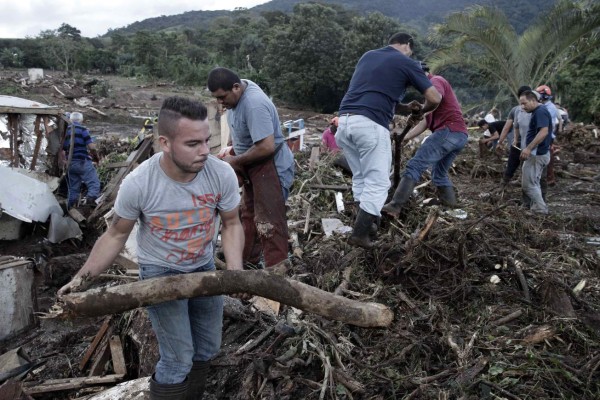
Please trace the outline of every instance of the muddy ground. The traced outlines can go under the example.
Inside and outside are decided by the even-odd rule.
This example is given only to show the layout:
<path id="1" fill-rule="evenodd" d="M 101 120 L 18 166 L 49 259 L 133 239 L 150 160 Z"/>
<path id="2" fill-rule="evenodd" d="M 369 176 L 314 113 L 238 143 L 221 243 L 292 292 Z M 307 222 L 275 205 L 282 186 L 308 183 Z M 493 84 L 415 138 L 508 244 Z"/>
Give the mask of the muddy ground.
<path id="1" fill-rule="evenodd" d="M 457 157 L 451 176 L 460 194 L 460 213 L 422 204 L 425 199 L 435 197 L 430 183 L 419 189 L 407 213 L 398 221 L 382 220 L 375 251 L 347 247 L 344 235 L 324 236 L 321 218 L 336 218 L 351 226 L 354 214 L 350 190 L 342 190 L 347 209 L 341 214 L 336 211 L 335 190 L 317 189 L 315 185 L 351 186 L 351 178 L 332 165 L 332 157 L 324 154 L 314 168 L 309 170 L 309 151 L 297 153 L 297 176 L 287 208 L 291 236 L 298 240 L 290 246 L 293 268 L 287 275 L 297 280 L 357 300 L 384 303 L 394 311 L 394 321 L 387 329 L 360 328 L 311 315 L 283 306 L 278 318 L 255 311 L 247 302 L 225 318 L 222 350 L 211 373 L 206 399 L 594 399 L 600 397 L 600 259 L 594 238 L 600 236 L 600 169 L 594 156 L 598 154 L 598 128 L 574 125 L 559 141 L 561 149 L 557 163 L 557 184 L 548 189 L 549 216 L 531 215 L 520 206 L 520 186 L 517 178 L 504 192 L 498 190 L 504 161 L 492 156 L 480 160 L 475 140 Z M 126 78 L 82 76 L 75 79 L 56 72 L 44 83 L 23 88 L 12 83 L 18 71 L 2 72 L 1 91 L 11 90 L 13 95 L 64 106 L 66 110 L 84 110 L 90 130 L 103 136 L 129 137 L 139 132 L 143 118 L 156 112 L 162 99 L 170 94 L 202 96 L 202 90 L 178 87 L 165 82 L 144 83 Z M 105 318 L 69 320 L 40 319 L 38 327 L 0 344 L 0 355 L 21 345 L 37 365 L 19 381 L 32 387 L 49 379 L 88 376 L 90 364 L 80 370 L 79 365 Z M 96 225 L 84 228 L 84 238 L 52 245 L 43 240 L 48 226 L 37 224 L 19 242 L 0 242 L 0 254 L 34 258 L 38 264 L 38 311 L 44 313 L 52 306 L 56 290 L 79 268 L 101 230 Z M 128 380 L 150 375 L 157 358 L 155 341 L 143 309 L 113 316 L 109 328 L 123 341 Z M 74 105 L 67 92 L 95 78 L 107 83 L 110 90 L 104 97 L 81 92 L 93 100 L 92 106 L 108 116 Z M 280 120 L 304 118 L 307 124 L 307 143 L 316 143 L 330 116 L 280 107 Z M 41 399 L 82 399 L 110 384 L 32 395 Z M 97 285 L 125 284 L 124 269 L 116 266 Z M 409 142 L 402 151 L 405 163 L 417 146 Z M 427 221 L 433 221 L 427 235 L 418 239 Z M 113 373 L 110 361 L 100 368 L 105 375 Z"/>

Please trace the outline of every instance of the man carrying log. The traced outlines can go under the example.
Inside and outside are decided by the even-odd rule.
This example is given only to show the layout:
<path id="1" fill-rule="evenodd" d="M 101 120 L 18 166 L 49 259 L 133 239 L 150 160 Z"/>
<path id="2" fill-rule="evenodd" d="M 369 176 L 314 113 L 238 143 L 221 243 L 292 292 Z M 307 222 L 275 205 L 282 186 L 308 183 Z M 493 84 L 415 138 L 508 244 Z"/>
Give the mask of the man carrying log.
<path id="1" fill-rule="evenodd" d="M 137 238 L 141 280 L 214 270 L 213 246 L 216 212 L 220 214 L 222 221 L 221 237 L 228 269 L 241 271 L 244 236 L 238 214 L 239 196 L 236 175 L 230 165 L 210 155 L 209 141 L 210 135 L 206 107 L 199 102 L 179 97 L 169 97 L 163 103 L 158 117 L 159 141 L 162 151 L 144 162 L 124 179 L 115 202 L 115 216 L 110 227 L 96 242 L 87 261 L 71 281 L 58 291 L 59 296 L 83 287 L 85 282 L 107 269 L 119 253 L 137 221 L 139 225 Z M 150 382 L 150 399 L 201 399 L 210 361 L 218 353 L 221 343 L 223 304 L 222 296 L 207 296 L 166 302 L 146 307 L 158 341 L 160 358 Z"/>

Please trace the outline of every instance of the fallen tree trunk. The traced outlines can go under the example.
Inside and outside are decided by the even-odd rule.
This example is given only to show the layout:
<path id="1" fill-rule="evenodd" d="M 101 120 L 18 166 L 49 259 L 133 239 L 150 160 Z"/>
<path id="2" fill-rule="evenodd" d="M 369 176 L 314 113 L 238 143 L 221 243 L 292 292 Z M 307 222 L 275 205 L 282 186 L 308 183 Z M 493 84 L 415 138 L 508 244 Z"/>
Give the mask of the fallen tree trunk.
<path id="1" fill-rule="evenodd" d="M 362 327 L 388 327 L 393 319 L 393 312 L 386 306 L 376 303 L 363 303 L 339 296 L 282 276 L 262 270 L 256 271 L 220 271 L 202 272 L 151 279 L 117 286 L 92 289 L 85 292 L 66 295 L 62 297 L 53 317 L 66 318 L 98 316 L 119 313 L 136 308 L 172 300 L 203 296 L 209 296 L 226 294 L 245 293 L 263 297 L 331 319 Z"/>

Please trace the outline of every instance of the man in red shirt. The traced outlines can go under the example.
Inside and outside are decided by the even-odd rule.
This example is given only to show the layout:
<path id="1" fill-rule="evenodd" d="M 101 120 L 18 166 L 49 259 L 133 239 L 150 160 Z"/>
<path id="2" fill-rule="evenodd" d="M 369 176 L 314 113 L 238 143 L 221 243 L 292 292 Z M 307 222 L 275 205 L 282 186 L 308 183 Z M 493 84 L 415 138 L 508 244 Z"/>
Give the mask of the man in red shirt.
<path id="1" fill-rule="evenodd" d="M 414 156 L 408 163 L 401 180 L 393 196 L 392 200 L 383 207 L 382 212 L 397 218 L 402 208 L 409 199 L 416 184 L 425 170 L 431 167 L 432 173 L 432 180 L 437 189 L 439 200 L 446 206 L 455 207 L 457 203 L 454 187 L 448 176 L 448 171 L 457 155 L 464 147 L 468 141 L 467 128 L 462 115 L 461 107 L 448 81 L 441 76 L 430 74 L 428 66 L 422 62 L 422 67 L 433 85 L 442 96 L 442 100 L 438 107 L 429 113 L 410 130 L 405 139 L 409 140 L 419 135 L 428 128 L 433 132 L 422 144 Z"/>

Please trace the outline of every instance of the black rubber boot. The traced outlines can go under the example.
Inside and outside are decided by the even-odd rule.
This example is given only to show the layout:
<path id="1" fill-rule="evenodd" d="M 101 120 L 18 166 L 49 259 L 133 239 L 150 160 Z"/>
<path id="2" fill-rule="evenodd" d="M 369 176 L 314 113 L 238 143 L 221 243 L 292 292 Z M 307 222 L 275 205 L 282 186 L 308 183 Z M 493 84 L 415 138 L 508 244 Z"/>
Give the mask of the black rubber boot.
<path id="1" fill-rule="evenodd" d="M 381 211 L 386 214 L 396 218 L 398 218 L 402 208 L 407 202 L 412 194 L 414 188 L 417 183 L 408 176 L 404 176 L 401 180 L 396 189 L 392 199 L 390 202 L 384 205 Z"/>
<path id="2" fill-rule="evenodd" d="M 377 217 L 368 213 L 364 210 L 360 209 L 355 222 L 354 228 L 352 234 L 348 240 L 349 244 L 367 249 L 370 249 L 374 246 L 370 239 L 370 234 L 371 228 L 375 221 Z"/>
<path id="3" fill-rule="evenodd" d="M 188 390 L 189 384 L 188 378 L 184 382 L 177 384 L 160 384 L 155 380 L 153 375 L 150 379 L 150 400 L 186 400 L 186 395 Z"/>
<path id="4" fill-rule="evenodd" d="M 376 238 L 379 229 L 381 225 L 381 217 L 376 217 L 376 218 L 370 229 L 369 234 L 372 239 Z M 354 205 L 355 208 L 360 211 L 360 202 L 355 202 Z"/>
<path id="5" fill-rule="evenodd" d="M 381 225 L 381 217 L 376 217 L 375 221 L 373 223 L 370 228 L 369 233 L 370 237 L 374 240 L 377 236 L 378 231 Z"/>
<path id="6" fill-rule="evenodd" d="M 440 187 L 437 187 L 438 196 L 443 206 L 454 208 L 457 207 L 457 203 L 456 194 L 453 186 L 444 186 Z"/>
<path id="7" fill-rule="evenodd" d="M 189 386 L 188 388 L 186 400 L 200 400 L 202 399 L 205 388 L 208 372 L 210 368 L 210 361 L 195 361 L 189 374 L 188 375 Z"/>

